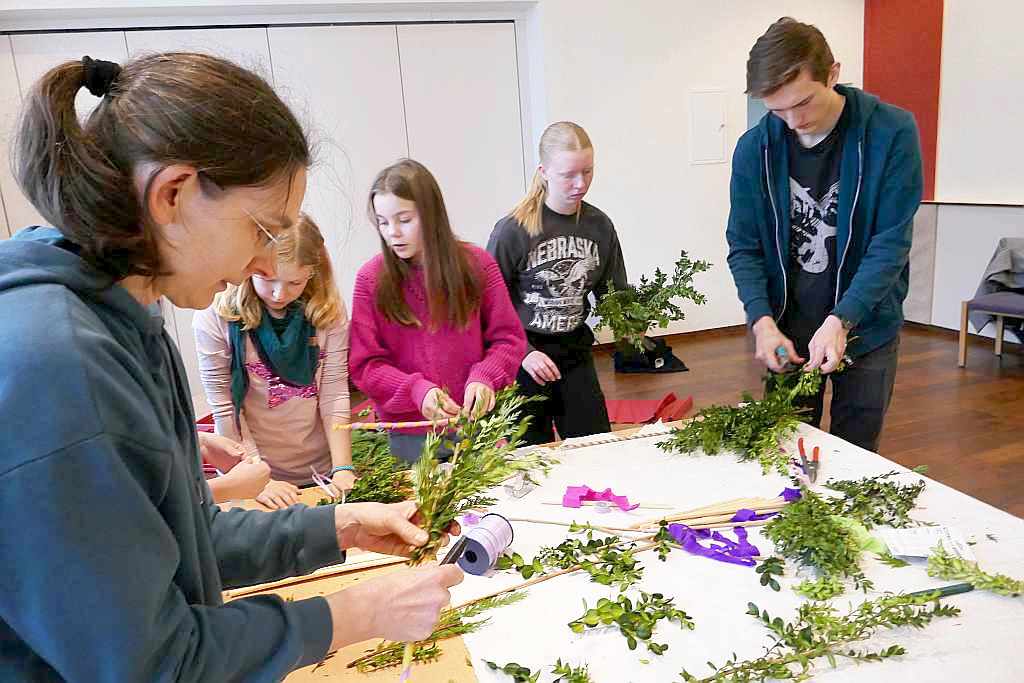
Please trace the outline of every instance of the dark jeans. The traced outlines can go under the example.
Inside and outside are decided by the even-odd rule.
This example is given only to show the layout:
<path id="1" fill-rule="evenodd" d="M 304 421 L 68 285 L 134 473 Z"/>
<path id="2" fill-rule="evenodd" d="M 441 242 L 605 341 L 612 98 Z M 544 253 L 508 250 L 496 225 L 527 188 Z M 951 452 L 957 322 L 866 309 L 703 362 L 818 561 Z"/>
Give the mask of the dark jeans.
<path id="1" fill-rule="evenodd" d="M 833 392 L 830 409 L 831 421 L 830 432 L 836 436 L 872 452 L 877 452 L 884 419 L 892 397 L 898 360 L 899 336 L 881 347 L 855 359 L 843 372 L 829 374 Z M 819 427 L 821 422 L 826 381 L 822 383 L 821 389 L 816 396 L 803 397 L 796 403 L 811 410 L 810 424 Z"/>
<path id="2" fill-rule="evenodd" d="M 555 439 L 554 429 L 562 439 L 608 432 L 611 428 L 604 396 L 599 383 L 592 355 L 593 332 L 585 325 L 575 331 L 564 335 L 539 335 L 528 333 L 527 337 L 532 346 L 550 357 L 561 373 L 561 379 L 542 386 L 536 383 L 524 369 L 520 368 L 517 379 L 521 393 L 527 396 L 542 395 L 545 400 L 528 403 L 523 414 L 531 417 L 528 429 L 523 438 L 524 445 L 547 443 Z"/>
<path id="3" fill-rule="evenodd" d="M 389 435 L 389 446 L 392 455 L 402 461 L 410 465 L 415 463 L 420 459 L 426 439 L 426 434 L 406 434 L 392 431 Z M 451 450 L 442 445 L 438 449 L 437 459 L 442 462 L 447 461 L 452 454 Z"/>

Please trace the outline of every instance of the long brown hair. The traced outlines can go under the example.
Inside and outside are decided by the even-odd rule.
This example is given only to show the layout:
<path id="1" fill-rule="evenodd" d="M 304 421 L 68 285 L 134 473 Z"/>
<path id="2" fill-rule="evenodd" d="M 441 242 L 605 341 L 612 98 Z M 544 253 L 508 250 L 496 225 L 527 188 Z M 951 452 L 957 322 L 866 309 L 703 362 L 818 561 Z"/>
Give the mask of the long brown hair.
<path id="1" fill-rule="evenodd" d="M 14 145 L 14 171 L 21 188 L 40 214 L 80 248 L 80 256 L 95 267 L 119 280 L 129 275 L 154 276 L 162 272 L 158 251 L 158 235 L 148 216 L 145 198 L 156 172 L 170 164 L 186 164 L 198 168 L 202 191 L 212 193 L 235 187 L 262 186 L 286 177 L 310 163 L 310 146 L 297 119 L 264 79 L 224 59 L 197 53 L 175 52 L 138 57 L 120 66 L 100 62 L 113 76 L 100 94 L 101 100 L 82 127 L 75 111 L 75 97 L 97 63 L 87 59 L 55 66 L 36 83 L 26 98 Z M 133 173 L 142 162 L 157 165 L 140 196 Z"/>
<path id="2" fill-rule="evenodd" d="M 764 98 L 798 77 L 803 68 L 807 68 L 812 79 L 827 85 L 831 68 L 834 63 L 834 57 L 825 38 L 819 29 L 813 25 L 802 23 L 790 17 L 782 17 L 770 26 L 764 34 L 759 37 L 750 51 L 747 64 L 746 93 L 756 98 Z"/>
<path id="3" fill-rule="evenodd" d="M 411 159 L 402 159 L 381 171 L 374 180 L 369 194 L 368 215 L 373 225 L 377 227 L 374 197 L 379 194 L 390 194 L 415 203 L 420 219 L 422 256 L 430 316 L 430 328 L 436 328 L 448 321 L 453 327 L 464 328 L 481 303 L 482 278 L 465 247 L 453 234 L 441 191 L 435 178 L 425 166 Z M 407 306 L 401 286 L 411 270 L 409 264 L 397 257 L 381 235 L 380 241 L 384 264 L 377 284 L 376 306 L 390 321 L 405 325 L 423 325 Z"/>
<path id="4" fill-rule="evenodd" d="M 304 315 L 318 330 L 330 327 L 343 316 L 343 306 L 335 284 L 330 260 L 321 231 L 315 222 L 303 213 L 295 226 L 279 236 L 276 257 L 279 264 L 294 264 L 300 267 L 312 267 L 312 274 L 298 300 L 304 304 Z M 254 288 L 251 278 L 247 278 L 240 286 L 232 285 L 215 297 L 214 306 L 217 313 L 224 319 L 230 321 L 242 321 L 242 330 L 251 330 L 259 326 L 263 313 L 262 303 Z"/>
<path id="5" fill-rule="evenodd" d="M 594 148 L 586 131 L 576 123 L 565 121 L 550 124 L 541 135 L 539 146 L 539 157 L 542 165 L 549 163 L 553 153 L 563 151 L 582 151 Z M 511 210 L 511 216 L 533 237 L 539 236 L 543 230 L 542 221 L 543 204 L 546 198 L 547 185 L 538 168 L 534 174 L 527 195 Z"/>

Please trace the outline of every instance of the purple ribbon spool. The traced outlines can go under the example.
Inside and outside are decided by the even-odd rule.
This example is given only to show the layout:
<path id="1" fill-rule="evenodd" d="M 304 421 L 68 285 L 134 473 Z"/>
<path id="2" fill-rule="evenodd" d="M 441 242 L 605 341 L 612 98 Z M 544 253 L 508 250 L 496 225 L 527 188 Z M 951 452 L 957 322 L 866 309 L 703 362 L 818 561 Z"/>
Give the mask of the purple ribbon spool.
<path id="1" fill-rule="evenodd" d="M 495 513 L 490 513 L 480 518 L 479 523 L 466 531 L 467 541 L 466 546 L 457 564 L 468 574 L 482 576 L 492 569 L 501 555 L 511 544 L 513 537 L 513 529 L 511 523 L 502 515 Z"/>

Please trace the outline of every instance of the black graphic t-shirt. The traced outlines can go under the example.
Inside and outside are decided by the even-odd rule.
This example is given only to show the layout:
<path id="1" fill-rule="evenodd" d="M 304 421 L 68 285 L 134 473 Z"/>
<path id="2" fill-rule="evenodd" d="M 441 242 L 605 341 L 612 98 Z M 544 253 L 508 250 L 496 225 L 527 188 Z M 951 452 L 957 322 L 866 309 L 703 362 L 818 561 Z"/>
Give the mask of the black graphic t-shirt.
<path id="1" fill-rule="evenodd" d="M 780 324 L 782 331 L 793 339 L 799 354 L 806 357 L 806 345 L 834 307 L 837 269 L 836 242 L 840 171 L 844 134 L 847 124 L 849 107 L 845 107 L 834 129 L 823 139 L 811 148 L 804 148 L 793 131 L 787 131 L 789 159 L 790 209 L 791 225 L 788 264 L 788 303 Z"/>
<path id="2" fill-rule="evenodd" d="M 486 248 L 495 258 L 508 285 L 511 299 L 527 332 L 548 335 L 561 335 L 574 332 L 585 323 L 591 308 L 589 296 L 593 291 L 598 298 L 606 292 L 609 281 L 621 289 L 626 283 L 626 274 L 620 246 L 611 220 L 597 208 L 583 201 L 579 217 L 560 214 L 543 207 L 543 233 L 533 238 L 509 215 L 496 224 Z"/>

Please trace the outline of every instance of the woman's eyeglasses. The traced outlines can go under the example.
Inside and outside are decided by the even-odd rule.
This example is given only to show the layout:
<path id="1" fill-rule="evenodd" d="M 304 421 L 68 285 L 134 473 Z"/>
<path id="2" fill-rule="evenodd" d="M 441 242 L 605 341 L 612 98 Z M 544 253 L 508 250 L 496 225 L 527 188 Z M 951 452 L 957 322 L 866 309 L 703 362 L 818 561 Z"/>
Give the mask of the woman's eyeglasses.
<path id="1" fill-rule="evenodd" d="M 262 232 L 266 239 L 261 242 L 264 247 L 269 246 L 272 244 L 277 245 L 279 244 L 279 239 L 260 223 L 260 221 L 250 212 L 244 208 L 242 209 Z"/>

